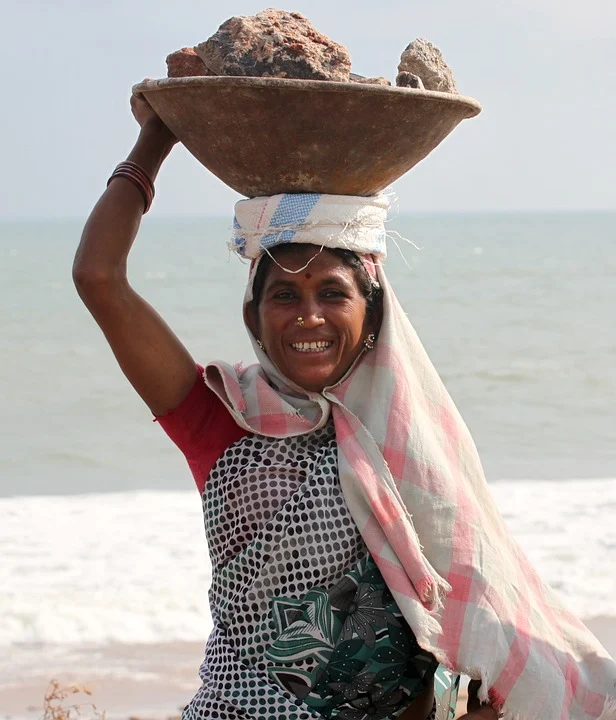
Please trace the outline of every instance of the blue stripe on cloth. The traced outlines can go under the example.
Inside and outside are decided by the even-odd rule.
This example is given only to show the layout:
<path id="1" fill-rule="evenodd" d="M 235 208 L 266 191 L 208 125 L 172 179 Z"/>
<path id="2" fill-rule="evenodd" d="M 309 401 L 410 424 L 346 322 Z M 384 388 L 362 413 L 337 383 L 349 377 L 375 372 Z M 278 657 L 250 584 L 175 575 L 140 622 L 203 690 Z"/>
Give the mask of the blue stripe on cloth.
<path id="1" fill-rule="evenodd" d="M 321 195 L 316 193 L 298 193 L 296 194 L 283 194 L 270 222 L 270 227 L 278 227 L 290 224 L 299 224 L 304 222 L 317 203 Z"/>
<path id="2" fill-rule="evenodd" d="M 317 203 L 321 195 L 314 193 L 309 193 L 301 194 L 283 194 L 281 199 L 269 223 L 269 228 L 282 227 L 291 224 L 300 224 L 304 223 L 310 213 Z M 296 230 L 288 229 L 277 233 L 269 233 L 263 236 L 260 243 L 261 247 L 266 248 L 274 247 L 279 244 L 291 243 L 296 233 Z"/>
<path id="3" fill-rule="evenodd" d="M 236 253 L 245 258 L 246 250 L 245 252 L 246 241 L 244 237 L 239 236 L 232 238 L 231 245 L 231 250 Z M 233 226 L 234 230 L 238 230 L 242 228 L 241 227 L 238 221 L 236 216 L 234 214 L 233 222 Z"/>
<path id="4" fill-rule="evenodd" d="M 261 247 L 265 249 L 273 247 L 279 244 L 291 243 L 296 233 L 296 230 L 285 230 L 280 232 L 263 236 L 260 242 Z"/>
<path id="5" fill-rule="evenodd" d="M 245 238 L 238 237 L 233 240 L 231 244 L 231 251 L 235 252 L 244 258 L 246 255 L 246 242 Z"/>

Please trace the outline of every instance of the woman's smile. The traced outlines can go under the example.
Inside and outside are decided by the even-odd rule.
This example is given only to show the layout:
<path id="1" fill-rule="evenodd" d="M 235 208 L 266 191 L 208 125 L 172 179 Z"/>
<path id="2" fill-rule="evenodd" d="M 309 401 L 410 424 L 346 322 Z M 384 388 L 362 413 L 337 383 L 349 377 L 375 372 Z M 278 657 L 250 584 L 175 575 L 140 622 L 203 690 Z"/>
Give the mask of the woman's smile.
<path id="1" fill-rule="evenodd" d="M 295 350 L 302 353 L 310 353 L 312 354 L 317 353 L 322 354 L 333 347 L 333 342 L 318 340 L 316 341 L 308 341 L 291 343 L 291 347 Z"/>

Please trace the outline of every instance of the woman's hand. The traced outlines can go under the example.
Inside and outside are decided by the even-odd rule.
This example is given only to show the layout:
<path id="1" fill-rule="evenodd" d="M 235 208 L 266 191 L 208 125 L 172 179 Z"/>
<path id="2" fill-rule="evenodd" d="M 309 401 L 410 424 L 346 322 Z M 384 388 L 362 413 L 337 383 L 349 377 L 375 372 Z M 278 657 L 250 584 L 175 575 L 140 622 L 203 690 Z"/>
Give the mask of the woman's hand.
<path id="1" fill-rule="evenodd" d="M 490 706 L 485 705 L 478 708 L 480 709 L 473 710 L 459 717 L 457 720 L 497 720 L 498 716 L 498 712 Z"/>
<path id="2" fill-rule="evenodd" d="M 478 692 L 482 681 L 470 679 L 468 690 L 467 712 L 457 720 L 497 720 L 499 713 L 491 706 L 487 704 L 482 704 L 478 697 Z"/>
<path id="3" fill-rule="evenodd" d="M 143 96 L 139 94 L 132 94 L 130 100 L 131 111 L 141 129 L 137 142 L 128 159 L 140 165 L 154 181 L 163 162 L 178 140 Z"/>
<path id="4" fill-rule="evenodd" d="M 147 101 L 143 95 L 132 94 L 130 100 L 131 110 L 142 131 L 160 136 L 161 139 L 167 140 L 170 146 L 174 145 L 178 140 L 164 123 Z M 148 80 L 147 77 L 144 81 Z"/>

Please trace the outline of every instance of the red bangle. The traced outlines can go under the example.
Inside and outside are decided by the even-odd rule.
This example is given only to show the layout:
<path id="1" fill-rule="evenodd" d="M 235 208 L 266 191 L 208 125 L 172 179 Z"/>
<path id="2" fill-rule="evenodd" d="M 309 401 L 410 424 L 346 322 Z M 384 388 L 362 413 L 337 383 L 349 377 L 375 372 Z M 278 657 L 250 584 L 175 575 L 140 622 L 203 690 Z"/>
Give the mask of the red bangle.
<path id="1" fill-rule="evenodd" d="M 135 163 L 129 160 L 120 163 L 118 167 L 134 170 L 143 179 L 150 191 L 153 197 L 155 192 L 153 183 L 151 179 L 147 173 L 142 167 Z"/>
<path id="2" fill-rule="evenodd" d="M 145 170 L 135 163 L 131 161 L 124 161 L 117 166 L 107 182 L 107 187 L 115 177 L 122 177 L 133 182 L 142 194 L 144 201 L 144 215 L 150 209 L 155 193 L 153 182 Z"/>

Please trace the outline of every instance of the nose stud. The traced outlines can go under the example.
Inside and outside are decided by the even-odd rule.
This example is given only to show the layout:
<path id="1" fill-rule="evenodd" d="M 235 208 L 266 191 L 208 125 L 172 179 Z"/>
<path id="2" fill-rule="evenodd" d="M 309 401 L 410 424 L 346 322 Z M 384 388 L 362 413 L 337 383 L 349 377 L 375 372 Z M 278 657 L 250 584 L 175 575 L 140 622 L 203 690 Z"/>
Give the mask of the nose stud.
<path id="1" fill-rule="evenodd" d="M 303 317 L 299 316 L 296 321 L 298 326 L 300 327 L 304 327 L 305 323 Z"/>

